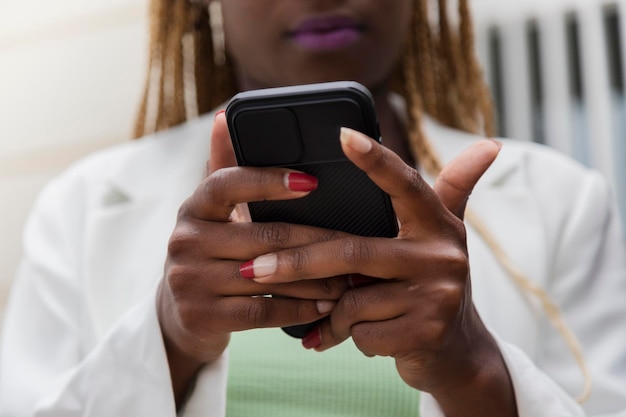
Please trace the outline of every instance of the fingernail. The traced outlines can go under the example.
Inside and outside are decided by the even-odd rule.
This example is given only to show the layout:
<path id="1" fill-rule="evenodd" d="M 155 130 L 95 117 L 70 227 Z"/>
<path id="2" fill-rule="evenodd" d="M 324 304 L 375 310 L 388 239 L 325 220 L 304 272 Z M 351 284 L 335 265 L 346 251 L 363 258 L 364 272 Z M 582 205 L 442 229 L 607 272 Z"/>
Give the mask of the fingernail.
<path id="1" fill-rule="evenodd" d="M 302 340 L 302 344 L 304 348 L 308 349 L 312 349 L 316 348 L 320 346 L 322 342 L 321 337 L 321 331 L 319 327 L 316 327 L 308 333 L 305 336 Z"/>
<path id="2" fill-rule="evenodd" d="M 242 264 L 239 269 L 242 277 L 248 279 L 254 279 L 271 275 L 277 270 L 277 256 L 274 254 L 267 254 Z"/>
<path id="3" fill-rule="evenodd" d="M 293 191 L 306 192 L 315 190 L 318 186 L 318 181 L 316 177 L 307 174 L 301 173 L 289 173 L 285 175 L 284 180 L 285 185 L 289 190 Z"/>
<path id="4" fill-rule="evenodd" d="M 502 142 L 496 139 L 490 138 L 486 138 L 488 139 L 498 147 L 498 149 L 502 149 Z"/>
<path id="5" fill-rule="evenodd" d="M 318 300 L 317 303 L 317 309 L 320 314 L 326 314 L 332 311 L 337 303 L 335 301 L 327 300 Z"/>
<path id="6" fill-rule="evenodd" d="M 357 152 L 364 154 L 368 152 L 372 149 L 372 140 L 367 137 L 361 133 L 356 131 L 349 128 L 342 127 L 340 135 L 340 141 L 345 145 Z"/>
<path id="7" fill-rule="evenodd" d="M 215 119 L 217 119 L 219 115 L 220 116 L 222 114 L 224 114 L 226 110 L 225 109 L 221 109 L 223 110 L 218 110 L 220 111 L 216 112 L 215 117 Z"/>

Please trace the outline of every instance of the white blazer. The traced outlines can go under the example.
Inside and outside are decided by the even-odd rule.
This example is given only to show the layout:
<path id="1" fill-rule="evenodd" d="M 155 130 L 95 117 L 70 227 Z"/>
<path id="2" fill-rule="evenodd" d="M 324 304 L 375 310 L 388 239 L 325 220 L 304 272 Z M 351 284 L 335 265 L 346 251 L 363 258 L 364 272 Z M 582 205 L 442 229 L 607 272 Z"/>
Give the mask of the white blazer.
<path id="1" fill-rule="evenodd" d="M 135 416 L 168 417 L 176 415 L 167 362 L 155 309 L 155 287 L 162 274 L 168 238 L 175 224 L 177 209 L 199 183 L 208 154 L 212 114 L 151 137 L 106 150 L 82 160 L 49 184 L 38 199 L 25 230 L 24 255 L 7 308 L 0 365 L 0 416 Z M 472 228 L 468 228 L 474 298 L 481 315 L 498 340 L 514 384 L 520 417 L 592 416 L 626 416 L 626 251 L 613 196 L 601 176 L 548 149 L 527 143 L 506 140 L 501 153 L 471 196 L 470 206 L 478 213 L 518 267 L 531 279 L 548 290 L 581 342 L 594 379 L 594 391 L 582 408 L 571 398 L 582 391 L 582 377 L 561 336 L 552 328 L 541 309 L 519 291 Z M 227 354 L 203 370 L 183 413 L 187 416 L 223 417 L 225 413 L 227 364 Z M 427 121 L 425 130 L 446 162 L 477 138 Z M 432 397 L 422 395 L 421 416 L 437 417 L 442 415 Z"/>

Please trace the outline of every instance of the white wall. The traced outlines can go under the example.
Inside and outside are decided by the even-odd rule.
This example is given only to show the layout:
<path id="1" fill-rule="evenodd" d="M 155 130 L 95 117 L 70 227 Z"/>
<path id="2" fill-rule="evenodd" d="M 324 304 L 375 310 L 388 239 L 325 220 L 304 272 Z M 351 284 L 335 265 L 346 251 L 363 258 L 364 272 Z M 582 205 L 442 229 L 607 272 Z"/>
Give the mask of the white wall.
<path id="1" fill-rule="evenodd" d="M 0 194 L 3 200 L 0 209 L 0 312 L 20 255 L 20 237 L 25 217 L 35 196 L 45 182 L 77 158 L 96 149 L 129 139 L 145 71 L 147 41 L 146 0 L 57 0 L 50 2 L 22 0 L 4 0 L 0 5 Z"/>

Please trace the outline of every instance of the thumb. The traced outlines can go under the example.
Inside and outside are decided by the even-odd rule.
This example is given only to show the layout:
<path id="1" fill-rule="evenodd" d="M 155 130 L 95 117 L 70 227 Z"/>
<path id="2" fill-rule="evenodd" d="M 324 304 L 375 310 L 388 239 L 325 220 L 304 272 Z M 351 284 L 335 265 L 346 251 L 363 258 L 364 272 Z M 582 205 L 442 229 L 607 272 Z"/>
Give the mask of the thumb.
<path id="1" fill-rule="evenodd" d="M 211 135 L 210 148 L 210 153 L 205 172 L 205 177 L 220 169 L 235 166 L 237 165 L 225 115 L 225 111 L 222 110 L 216 113 Z M 231 220 L 237 222 L 250 221 L 250 215 L 246 204 L 238 204 L 233 211 L 231 216 Z"/>
<path id="2" fill-rule="evenodd" d="M 230 137 L 224 111 L 222 110 L 216 114 L 211 135 L 210 148 L 210 154 L 205 173 L 205 177 L 221 168 L 236 166 L 236 161 L 233 148 Z"/>
<path id="3" fill-rule="evenodd" d="M 458 155 L 442 169 L 435 183 L 434 189 L 440 199 L 447 208 L 458 217 L 462 219 L 467 201 L 474 187 L 478 181 L 495 160 L 502 146 L 502 143 L 494 140 L 484 139 L 475 143 Z"/>

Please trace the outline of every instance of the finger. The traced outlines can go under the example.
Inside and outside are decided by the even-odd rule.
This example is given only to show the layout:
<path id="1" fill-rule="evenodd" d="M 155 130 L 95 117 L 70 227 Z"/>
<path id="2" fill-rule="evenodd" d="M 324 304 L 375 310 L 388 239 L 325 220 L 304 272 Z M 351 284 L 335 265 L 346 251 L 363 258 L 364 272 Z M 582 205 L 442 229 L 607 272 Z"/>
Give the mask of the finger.
<path id="1" fill-rule="evenodd" d="M 206 326 L 219 333 L 248 330 L 256 328 L 283 327 L 311 323 L 328 315 L 336 303 L 328 300 L 304 300 L 285 298 L 249 297 L 225 297 L 215 301 L 208 307 L 205 319 L 210 322 L 201 326 L 199 331 Z"/>
<path id="2" fill-rule="evenodd" d="M 347 233 L 308 226 L 269 222 L 240 223 L 220 222 L 208 222 L 198 219 L 190 219 L 179 223 L 171 235 L 168 246 L 169 256 L 186 256 L 193 254 L 199 259 L 218 259 L 235 260 L 243 262 L 263 254 L 286 249 L 301 247 L 319 242 L 326 242 L 346 237 Z"/>
<path id="3" fill-rule="evenodd" d="M 418 350 L 415 346 L 419 346 L 419 338 L 416 342 L 415 338 L 420 336 L 420 331 L 415 329 L 419 326 L 412 317 L 408 315 L 402 315 L 393 319 L 384 321 L 379 321 L 361 322 L 354 325 L 351 330 L 351 336 L 356 347 L 368 357 L 376 356 L 395 357 L 406 351 L 409 345 L 412 353 Z M 321 349 L 328 349 L 322 346 Z"/>
<path id="4" fill-rule="evenodd" d="M 495 160 L 502 146 L 502 143 L 494 140 L 485 139 L 477 142 L 465 150 L 445 166 L 439 175 L 434 186 L 435 191 L 445 206 L 458 217 L 462 219 L 467 201 L 474 187 L 480 178 Z"/>
<path id="5" fill-rule="evenodd" d="M 421 241 L 412 241 L 403 239 L 367 238 L 356 236 L 350 236 L 326 242 L 313 243 L 309 245 L 274 252 L 262 255 L 241 265 L 240 272 L 243 277 L 263 283 L 272 283 L 289 282 L 357 273 L 382 279 L 410 279 L 418 275 L 426 278 L 444 269 L 451 276 L 466 276 L 468 267 L 467 254 L 463 247 L 456 245 L 448 245 L 445 240 Z"/>
<path id="6" fill-rule="evenodd" d="M 286 169 L 276 168 L 229 167 L 218 170 L 207 176 L 181 208 L 180 215 L 215 221 L 228 221 L 236 205 L 240 203 L 269 200 L 286 200 L 304 197 L 317 188 L 317 179 L 310 175 Z"/>
<path id="7" fill-rule="evenodd" d="M 223 110 L 216 113 L 212 131 L 210 145 L 210 155 L 205 173 L 205 177 L 222 168 L 236 166 L 236 160 L 226 121 L 224 110 Z"/>
<path id="8" fill-rule="evenodd" d="M 345 276 L 340 276 L 317 280 L 311 280 L 280 284 L 263 284 L 241 278 L 238 272 L 239 263 L 232 261 L 217 261 L 206 264 L 198 264 L 190 266 L 182 263 L 169 262 L 167 268 L 167 284 L 174 294 L 188 294 L 192 297 L 201 300 L 207 300 L 216 296 L 258 296 L 273 295 L 294 298 L 314 300 L 321 299 L 336 300 L 348 289 L 349 285 Z"/>
<path id="9" fill-rule="evenodd" d="M 396 154 L 360 132 L 346 128 L 342 128 L 340 137 L 343 151 L 350 160 L 361 169 L 384 191 L 391 197 L 394 209 L 403 229 L 416 221 L 432 218 L 434 212 L 441 209 L 442 205 L 429 185 L 425 182 L 417 171 L 405 163 Z"/>
<path id="10" fill-rule="evenodd" d="M 406 298 L 402 298 L 397 295 L 406 289 L 404 283 L 397 282 L 393 283 L 379 284 L 348 291 L 341 297 L 335 306 L 328 320 L 319 325 L 316 334 L 314 329 L 313 334 L 320 337 L 317 346 L 311 346 L 311 340 L 303 341 L 307 348 L 313 347 L 319 351 L 327 350 L 341 343 L 354 334 L 354 329 L 362 323 L 379 322 L 388 322 L 406 314 L 410 307 L 406 302 Z M 363 351 L 368 354 L 381 354 L 377 351 Z"/>

